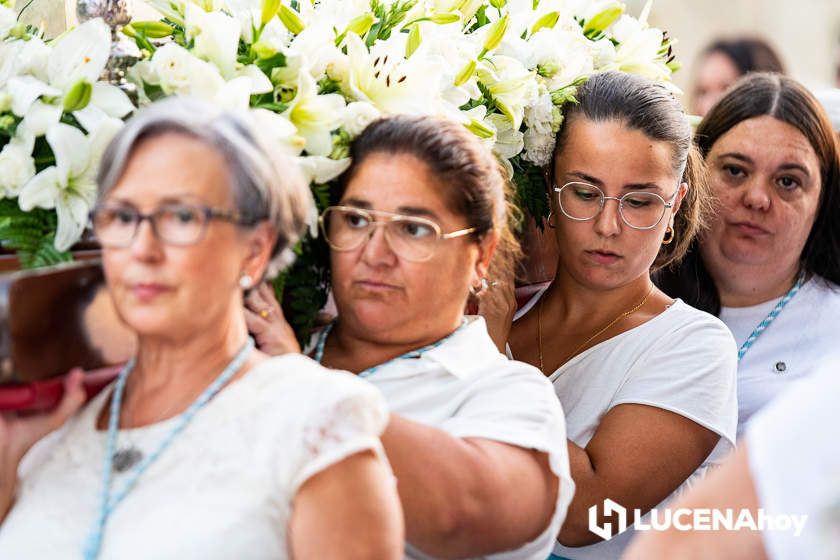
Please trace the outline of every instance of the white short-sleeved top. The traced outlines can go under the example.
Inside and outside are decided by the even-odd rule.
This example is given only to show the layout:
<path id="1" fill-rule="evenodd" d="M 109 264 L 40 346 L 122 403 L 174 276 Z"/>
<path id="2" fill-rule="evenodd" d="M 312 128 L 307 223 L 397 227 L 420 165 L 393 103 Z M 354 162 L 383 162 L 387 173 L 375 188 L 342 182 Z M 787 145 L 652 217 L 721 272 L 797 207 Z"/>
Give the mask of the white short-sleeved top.
<path id="1" fill-rule="evenodd" d="M 811 560 L 836 559 L 840 546 L 840 438 L 837 434 L 837 398 L 840 393 L 840 368 L 835 364 L 791 385 L 787 391 L 757 414 L 746 427 L 745 433 L 750 469 L 760 506 L 768 516 L 808 515 L 801 535 L 797 536 L 793 530 L 781 530 L 783 524 L 761 533 L 770 559 L 801 558 Z"/>
<path id="2" fill-rule="evenodd" d="M 786 391 L 790 383 L 810 375 L 822 362 L 840 365 L 840 346 L 835 338 L 840 321 L 840 287 L 819 278 L 813 278 L 804 284 L 800 290 L 771 324 L 756 340 L 740 362 L 738 371 L 739 433 L 754 414 L 778 395 Z M 719 317 L 730 328 L 738 345 L 742 345 L 756 327 L 772 310 L 781 298 L 758 305 L 740 308 L 723 307 Z"/>
<path id="3" fill-rule="evenodd" d="M 485 320 L 480 317 L 469 317 L 466 324 L 437 347 L 424 353 L 419 359 L 396 360 L 381 366 L 365 379 L 381 391 L 391 412 L 411 420 L 436 427 L 458 438 L 483 438 L 548 453 L 551 470 L 557 475 L 560 485 L 558 500 L 551 523 L 537 539 L 516 550 L 487 556 L 495 560 L 544 560 L 549 555 L 571 499 L 574 487 L 570 475 L 563 413 L 549 382 L 536 368 L 524 363 L 510 360 L 498 350 L 487 332 Z M 430 558 L 407 543 L 407 559 L 423 559 Z"/>
<path id="4" fill-rule="evenodd" d="M 139 480 L 108 520 L 99 559 L 287 559 L 287 531 L 293 497 L 307 478 L 354 453 L 371 450 L 384 457 L 378 437 L 387 423 L 387 411 L 381 395 L 373 387 L 349 374 L 328 370 L 302 355 L 287 355 L 267 360 L 225 388 L 199 412 Z M 62 428 L 36 444 L 24 459 L 19 470 L 20 484 L 15 504 L 0 528 L 0 558 L 79 559 L 97 513 L 107 433 L 95 429 L 96 417 L 111 391 L 110 387 L 98 395 Z M 118 443 L 128 440 L 148 453 L 168 434 L 175 419 L 119 433 Z M 114 474 L 114 488 L 119 488 L 127 474 Z"/>
<path id="5" fill-rule="evenodd" d="M 693 308 L 678 299 L 663 312 L 645 323 L 589 348 L 564 364 L 549 377 L 565 412 L 569 440 L 584 448 L 594 435 L 604 415 L 615 406 L 622 404 L 643 404 L 667 410 L 683 416 L 720 435 L 720 440 L 707 459 L 668 499 L 682 491 L 705 473 L 710 465 L 717 463 L 734 448 L 737 420 L 736 383 L 737 351 L 732 335 L 722 322 L 711 315 Z M 570 548 L 557 544 L 553 553 L 562 558 L 607 560 L 620 557 L 635 532 L 630 528 L 609 540 L 583 547 Z M 544 290 L 534 296 L 526 310 L 543 294 Z M 544 344 L 550 344 L 550 338 L 544 338 Z"/>

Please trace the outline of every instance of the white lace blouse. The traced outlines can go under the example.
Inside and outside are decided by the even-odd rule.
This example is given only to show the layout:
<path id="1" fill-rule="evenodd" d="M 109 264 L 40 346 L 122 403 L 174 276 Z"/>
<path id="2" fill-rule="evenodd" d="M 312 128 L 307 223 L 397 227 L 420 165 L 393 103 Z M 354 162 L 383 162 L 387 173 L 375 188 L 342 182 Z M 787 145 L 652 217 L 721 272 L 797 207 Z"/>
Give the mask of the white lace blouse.
<path id="1" fill-rule="evenodd" d="M 302 355 L 287 355 L 267 360 L 230 385 L 205 406 L 148 470 L 109 518 L 99 559 L 282 559 L 288 557 L 286 532 L 293 498 L 303 482 L 316 473 L 354 453 L 372 449 L 385 460 L 378 437 L 388 421 L 384 401 L 376 389 L 349 374 L 327 370 Z M 15 504 L 0 528 L 0 559 L 23 559 L 79 558 L 96 516 L 107 433 L 95 430 L 95 419 L 111 390 L 107 388 L 61 429 L 40 441 L 25 457 L 19 470 L 20 484 Z M 173 419 L 137 429 L 120 431 L 118 446 L 127 440 L 149 453 L 171 429 Z M 126 474 L 116 474 L 113 483 L 117 489 Z"/>

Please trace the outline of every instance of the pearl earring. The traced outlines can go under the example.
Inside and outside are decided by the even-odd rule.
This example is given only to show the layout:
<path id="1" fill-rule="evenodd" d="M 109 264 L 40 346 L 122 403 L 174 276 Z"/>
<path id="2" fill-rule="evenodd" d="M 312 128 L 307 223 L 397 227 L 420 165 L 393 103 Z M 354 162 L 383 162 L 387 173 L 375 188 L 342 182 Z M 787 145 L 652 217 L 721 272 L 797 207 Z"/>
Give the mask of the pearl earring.
<path id="1" fill-rule="evenodd" d="M 250 289 L 253 284 L 253 280 L 251 276 L 247 274 L 243 274 L 240 278 L 239 283 L 240 287 L 244 290 Z"/>

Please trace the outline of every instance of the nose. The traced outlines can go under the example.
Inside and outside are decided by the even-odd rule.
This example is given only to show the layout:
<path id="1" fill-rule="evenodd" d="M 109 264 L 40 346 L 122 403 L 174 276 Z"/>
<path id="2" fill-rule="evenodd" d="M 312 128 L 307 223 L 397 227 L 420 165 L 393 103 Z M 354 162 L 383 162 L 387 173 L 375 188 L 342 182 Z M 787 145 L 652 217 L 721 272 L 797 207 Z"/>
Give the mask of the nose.
<path id="1" fill-rule="evenodd" d="M 603 206 L 600 212 L 595 218 L 594 226 L 596 233 L 605 237 L 611 237 L 617 235 L 621 232 L 621 218 L 619 208 L 620 201 L 610 198 L 605 198 Z M 616 202 L 612 206 L 610 202 Z"/>
<path id="2" fill-rule="evenodd" d="M 771 193 L 772 185 L 770 185 L 768 180 L 764 180 L 762 177 L 755 175 L 745 184 L 742 199 L 744 206 L 753 210 L 764 211 L 769 210 L 771 203 Z"/>
<path id="3" fill-rule="evenodd" d="M 163 253 L 162 244 L 154 230 L 150 219 L 142 219 L 138 225 L 131 243 L 130 248 L 133 256 L 138 259 L 144 261 L 153 261 L 160 260 Z"/>
<path id="4" fill-rule="evenodd" d="M 385 227 L 380 227 L 380 223 L 376 222 L 371 226 L 372 228 L 364 244 L 362 254 L 362 260 L 368 265 L 372 267 L 383 266 L 393 266 L 396 262 L 396 255 L 391 247 L 386 235 Z"/>

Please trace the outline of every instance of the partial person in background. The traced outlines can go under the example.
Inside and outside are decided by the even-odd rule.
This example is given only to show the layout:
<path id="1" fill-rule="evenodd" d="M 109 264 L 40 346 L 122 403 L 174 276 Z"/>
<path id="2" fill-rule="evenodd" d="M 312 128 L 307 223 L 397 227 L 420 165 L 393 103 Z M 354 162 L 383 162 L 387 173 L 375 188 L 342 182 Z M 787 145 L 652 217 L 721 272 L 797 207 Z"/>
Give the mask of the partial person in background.
<path id="1" fill-rule="evenodd" d="M 824 370 L 794 385 L 789 392 L 761 411 L 749 425 L 737 451 L 724 464 L 670 506 L 673 512 L 681 508 L 725 511 L 732 509 L 737 517 L 746 509 L 756 521 L 760 519 L 759 507 L 767 517 L 787 518 L 791 523 L 767 525 L 761 532 L 751 529 L 711 531 L 705 530 L 678 530 L 674 525 L 665 531 L 650 531 L 641 535 L 631 546 L 623 560 L 704 560 L 708 558 L 725 558 L 731 560 L 793 559 L 836 560 L 840 557 L 840 438 L 836 435 L 837 397 L 840 393 L 840 378 L 836 365 L 829 364 Z"/>
<path id="2" fill-rule="evenodd" d="M 719 317 L 731 329 L 740 348 L 738 374 L 739 432 L 757 410 L 786 390 L 792 381 L 809 375 L 821 360 L 833 358 L 835 367 L 840 365 L 837 336 L 840 314 L 840 160 L 837 137 L 822 107 L 808 90 L 794 80 L 777 74 L 753 74 L 742 79 L 712 110 L 699 125 L 695 139 L 708 164 L 711 186 L 720 206 L 709 230 L 690 249 L 680 266 L 661 271 L 655 280 L 668 294 Z"/>
<path id="3" fill-rule="evenodd" d="M 691 112 L 696 115 L 705 116 L 715 103 L 723 96 L 727 89 L 743 75 L 753 72 L 764 72 L 785 73 L 785 68 L 779 56 L 767 42 L 758 38 L 736 38 L 717 40 L 708 46 L 699 57 L 695 74 L 695 81 L 691 94 Z"/>
<path id="4" fill-rule="evenodd" d="M 840 135 L 840 88 L 832 88 L 830 89 L 820 89 L 813 92 L 815 97 L 819 100 L 825 110 L 827 115 L 833 126 L 836 133 Z"/>

